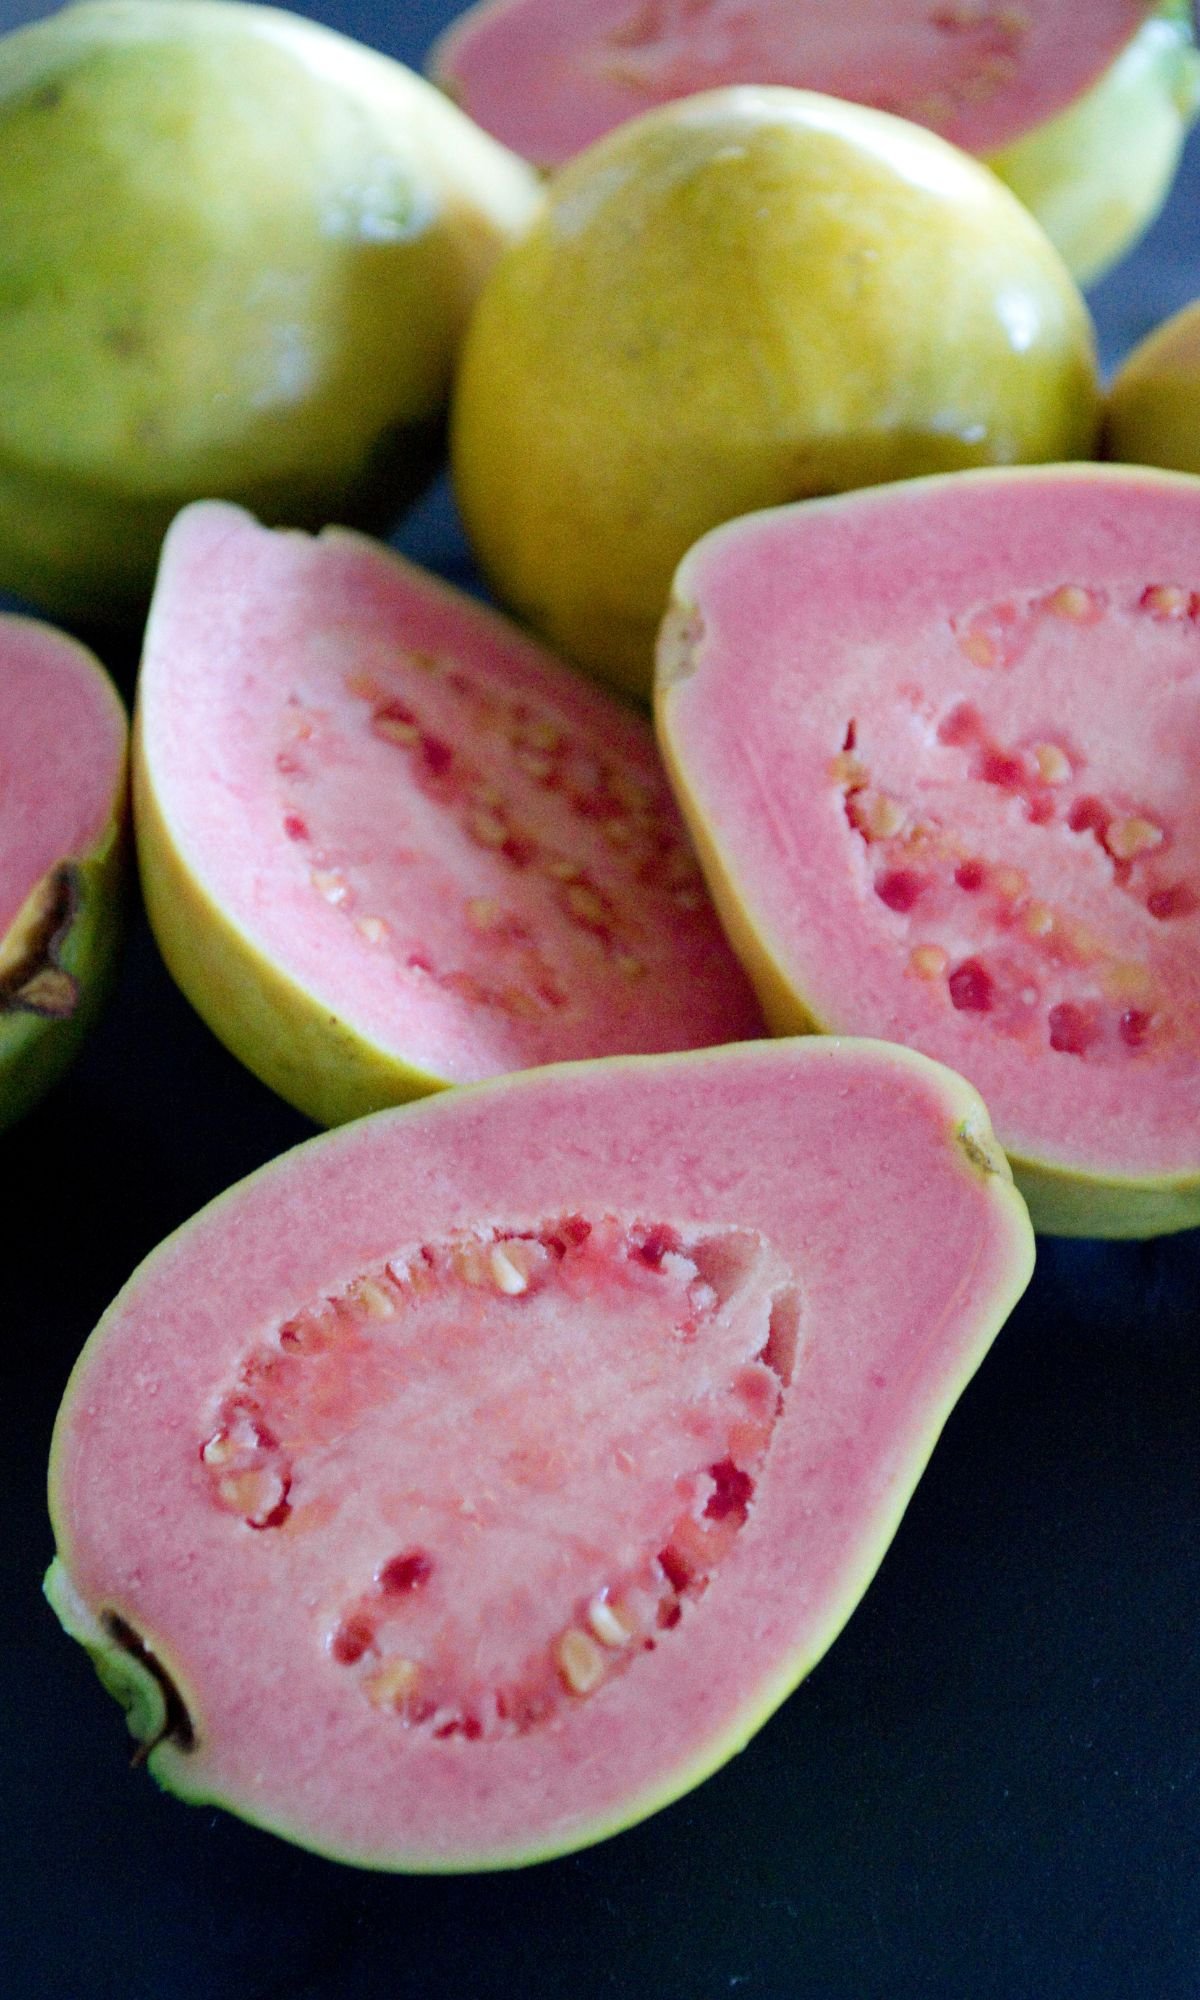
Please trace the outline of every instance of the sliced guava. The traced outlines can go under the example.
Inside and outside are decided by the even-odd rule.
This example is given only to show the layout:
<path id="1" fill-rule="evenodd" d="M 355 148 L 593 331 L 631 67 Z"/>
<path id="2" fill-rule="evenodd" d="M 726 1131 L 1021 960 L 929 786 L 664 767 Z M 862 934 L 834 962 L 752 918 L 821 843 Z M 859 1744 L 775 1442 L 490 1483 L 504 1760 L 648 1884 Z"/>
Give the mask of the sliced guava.
<path id="1" fill-rule="evenodd" d="M 134 811 L 147 908 L 169 969 L 214 1030 L 273 1088 L 326 1124 L 426 1091 L 552 1060 L 691 1047 L 758 1036 L 763 1023 L 751 988 L 720 930 L 645 721 L 572 673 L 492 612 L 360 535 L 273 533 L 230 505 L 199 503 L 170 530 L 149 623 L 138 698 Z"/>
<path id="2" fill-rule="evenodd" d="M 152 1254 L 101 1322 L 74 1370 L 54 1432 L 50 1500 L 58 1551 L 46 1588 L 64 1626 L 90 1650 L 160 1783 L 332 1855 L 372 1867 L 451 1870 L 523 1863 L 591 1842 L 669 1802 L 740 1748 L 833 1640 L 879 1563 L 944 1419 L 1030 1276 L 1033 1236 L 979 1099 L 962 1080 L 907 1050 L 813 1040 L 559 1067 L 500 1080 L 360 1121 L 294 1150 L 223 1196 Z"/>
<path id="3" fill-rule="evenodd" d="M 115 689 L 95 655 L 67 635 L 31 619 L 0 616 L 0 1127 L 16 1119 L 57 1078 L 77 1048 L 104 994 L 117 945 L 119 880 L 125 807 L 127 717 Z"/>
<path id="4" fill-rule="evenodd" d="M 466 530 L 495 591 L 537 630 L 584 666 L 648 697 L 655 641 L 676 563 L 709 527 L 759 507 L 893 479 L 978 465 L 1086 457 L 1092 449 L 1099 399 L 1091 322 L 1078 290 L 1038 225 L 992 174 L 933 134 L 880 112 L 808 92 L 750 87 L 719 90 L 653 111 L 600 141 L 554 179 L 545 208 L 494 269 L 470 323 L 456 380 L 451 438 L 456 490 Z"/>
<path id="5" fill-rule="evenodd" d="M 1031 207 L 1078 277 L 1090 279 L 1123 252 L 1161 206 L 1197 105 L 1197 66 L 1186 0 L 944 0 L 671 0 L 484 0 L 452 24 L 430 53 L 431 74 L 484 128 L 542 167 L 557 166 L 618 125 L 654 106 L 718 86 L 746 83 L 798 86 L 886 110 L 929 127 L 990 164 Z"/>
<path id="6" fill-rule="evenodd" d="M 433 471 L 456 346 L 479 283 L 503 244 L 527 222 L 539 199 L 536 176 L 407 68 L 326 28 L 278 10 L 217 0 L 87 0 L 0 38 L 0 380 L 0 584 L 67 618 L 94 623 L 144 614 L 162 534 L 185 501 L 223 493 L 274 519 L 316 526 L 332 518 L 382 522 L 393 517 Z"/>
<path id="7" fill-rule="evenodd" d="M 808 1028 L 886 1036 L 940 1057 L 982 1091 L 1039 1229 L 1065 1234 L 1146 1235 L 1200 1222 L 1200 479 L 1112 467 L 1054 467 L 962 474 L 764 513 L 713 533 L 681 565 L 660 646 L 659 736 L 718 903 L 777 1032 Z"/>

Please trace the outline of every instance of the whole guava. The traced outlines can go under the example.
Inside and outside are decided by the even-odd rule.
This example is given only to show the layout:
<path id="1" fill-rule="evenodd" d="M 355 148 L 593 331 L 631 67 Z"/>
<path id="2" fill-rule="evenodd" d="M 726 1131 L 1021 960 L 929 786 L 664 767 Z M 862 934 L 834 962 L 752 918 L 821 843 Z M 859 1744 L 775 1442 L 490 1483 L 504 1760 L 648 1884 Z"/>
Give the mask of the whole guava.
<path id="1" fill-rule="evenodd" d="M 416 492 L 432 468 L 456 343 L 477 288 L 502 242 L 527 220 L 538 198 L 533 173 L 404 67 L 314 24 L 272 9 L 208 0 L 92 0 L 8 35 L 0 46 L 0 584 L 64 617 L 100 624 L 144 609 L 165 526 L 186 500 L 216 493 L 243 500 L 273 520 L 385 519 Z"/>
<path id="2" fill-rule="evenodd" d="M 1110 384 L 1102 436 L 1105 456 L 1115 460 L 1196 473 L 1200 472 L 1200 299 L 1189 303 L 1151 332 L 1127 357 Z"/>
<path id="3" fill-rule="evenodd" d="M 644 694 L 651 684 L 653 640 L 677 561 L 702 533 L 726 519 L 779 502 L 922 473 L 990 464 L 1086 457 L 1092 445 L 1098 400 L 1092 328 L 1079 291 L 1037 224 L 991 173 L 935 135 L 884 113 L 785 88 L 731 88 L 688 99 L 630 123 L 578 157 L 552 184 L 546 208 L 492 272 L 464 343 L 451 436 L 458 496 L 469 536 L 495 588 L 522 616 L 585 666 Z"/>

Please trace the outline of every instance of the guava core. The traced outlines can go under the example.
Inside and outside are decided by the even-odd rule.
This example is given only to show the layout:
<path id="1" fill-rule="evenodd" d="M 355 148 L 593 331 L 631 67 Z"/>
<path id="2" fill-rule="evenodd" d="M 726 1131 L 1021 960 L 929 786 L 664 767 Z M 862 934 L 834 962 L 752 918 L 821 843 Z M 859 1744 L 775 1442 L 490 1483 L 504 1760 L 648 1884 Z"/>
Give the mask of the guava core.
<path id="1" fill-rule="evenodd" d="M 698 536 L 722 520 L 780 501 L 922 473 L 984 464 L 1087 456 L 1099 404 L 1091 324 L 1080 294 L 1036 223 L 989 171 L 923 129 L 881 113 L 798 91 L 746 88 L 714 92 L 646 115 L 579 156 L 552 184 L 545 210 L 494 269 L 469 328 L 457 382 L 451 434 L 456 488 L 468 535 L 496 591 L 530 623 L 582 665 L 645 695 L 651 686 L 653 641 L 675 565 Z"/>

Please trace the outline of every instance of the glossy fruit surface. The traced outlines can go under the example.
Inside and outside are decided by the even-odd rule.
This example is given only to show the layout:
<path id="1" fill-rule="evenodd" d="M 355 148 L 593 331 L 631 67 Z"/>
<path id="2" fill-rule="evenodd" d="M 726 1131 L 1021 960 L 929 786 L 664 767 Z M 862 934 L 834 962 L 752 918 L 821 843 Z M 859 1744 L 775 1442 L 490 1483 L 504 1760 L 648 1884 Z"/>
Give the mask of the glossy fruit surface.
<path id="1" fill-rule="evenodd" d="M 538 199 L 533 175 L 409 70 L 328 30 L 277 10 L 208 0 L 88 0 L 0 40 L 0 379 L 0 583 L 60 615 L 96 623 L 143 613 L 163 531 L 185 500 L 221 492 L 292 523 L 393 515 L 430 473 L 456 345 L 473 296 L 501 244 L 527 220 Z"/>
<path id="2" fill-rule="evenodd" d="M 46 1584 L 53 1606 L 122 1702 L 159 1783 L 337 1857 L 377 1868 L 458 1870 L 523 1863 L 586 1845 L 670 1802 L 739 1749 L 833 1640 L 876 1568 L 949 1410 L 1030 1276 L 1029 1224 L 976 1095 L 958 1077 L 895 1047 L 810 1041 L 560 1067 L 471 1088 L 346 1126 L 277 1160 L 195 1217 L 138 1270 L 85 1347 L 67 1390 L 52 1445 L 51 1502 L 58 1553 Z"/>
<path id="3" fill-rule="evenodd" d="M 653 641 L 675 565 L 698 535 L 722 520 L 776 502 L 945 468 L 1087 455 L 1092 445 L 1098 398 L 1090 321 L 1076 288 L 1036 224 L 987 171 L 931 134 L 881 113 L 786 89 L 719 91 L 652 113 L 591 148 L 555 179 L 541 217 L 495 268 L 465 343 L 453 418 L 454 478 L 469 537 L 499 595 L 574 659 L 642 694 L 650 689 Z"/>
<path id="4" fill-rule="evenodd" d="M 1134 1236 L 1187 1227 L 1200 1220 L 1200 816 L 1195 779 L 1200 729 L 1200 480 L 1103 466 L 970 473 L 762 514 L 711 535 L 682 564 L 660 650 L 659 737 L 721 910 L 778 1033 L 805 1027 L 888 1036 L 950 1062 L 983 1092 L 1038 1227 L 1060 1234 Z"/>
<path id="5" fill-rule="evenodd" d="M 146 904 L 168 967 L 210 1025 L 252 1069 L 293 1102 L 327 1124 L 443 1086 L 555 1060 L 737 1041 L 763 1032 L 750 985 L 722 935 L 644 720 L 570 671 L 495 614 L 363 537 L 335 530 L 317 539 L 267 531 L 232 506 L 204 502 L 182 515 L 169 534 L 148 627 L 136 720 L 135 817 Z"/>
<path id="6" fill-rule="evenodd" d="M 1198 71 L 1187 0 L 1087 0 L 1024 0 L 1024 4 L 931 4 L 924 0 L 728 0 L 486 0 L 453 23 L 433 50 L 430 73 L 484 127 L 540 166 L 557 166 L 618 125 L 656 105 L 719 86 L 748 83 L 803 87 L 896 113 L 930 128 L 988 162 L 1033 211 L 1081 282 L 1091 279 L 1123 252 L 1156 213 L 1173 178 L 1183 139 L 1195 115 Z"/>
<path id="7" fill-rule="evenodd" d="M 66 635 L 29 619 L 0 617 L 0 1127 L 15 1121 L 51 1085 L 73 1055 L 103 995 L 117 942 L 117 900 L 125 801 L 126 719 L 116 691 L 94 655 Z"/>

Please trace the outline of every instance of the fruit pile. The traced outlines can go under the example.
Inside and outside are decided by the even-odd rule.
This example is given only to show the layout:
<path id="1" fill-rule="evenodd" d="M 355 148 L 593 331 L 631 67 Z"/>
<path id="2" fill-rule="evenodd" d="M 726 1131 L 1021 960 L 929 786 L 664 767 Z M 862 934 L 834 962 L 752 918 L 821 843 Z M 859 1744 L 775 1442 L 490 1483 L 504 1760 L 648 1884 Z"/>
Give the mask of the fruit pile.
<path id="1" fill-rule="evenodd" d="M 1190 316 L 1129 360 L 1105 405 L 1081 280 L 1120 254 L 1162 202 L 1198 98 L 1187 8 L 1126 0 L 920 5 L 486 0 L 437 45 L 430 82 L 323 27 L 235 0 L 90 0 L 0 40 L 0 584 L 95 640 L 143 628 L 132 749 L 132 826 L 146 910 L 170 973 L 235 1055 L 330 1132 L 229 1190 L 138 1270 L 79 1358 L 54 1434 L 50 1602 L 94 1658 L 161 1782 L 337 1856 L 388 1868 L 494 1867 L 583 1845 L 668 1801 L 743 1743 L 828 1645 L 877 1566 L 944 1418 L 1030 1277 L 1032 1231 L 1143 1237 L 1200 1222 L 1200 411 Z M 44 623 L 0 624 L 0 1121 L 22 1114 L 71 1057 L 115 962 L 125 791 L 125 717 L 98 659 Z M 371 541 L 423 487 L 446 445 L 472 552 L 516 625 Z"/>

